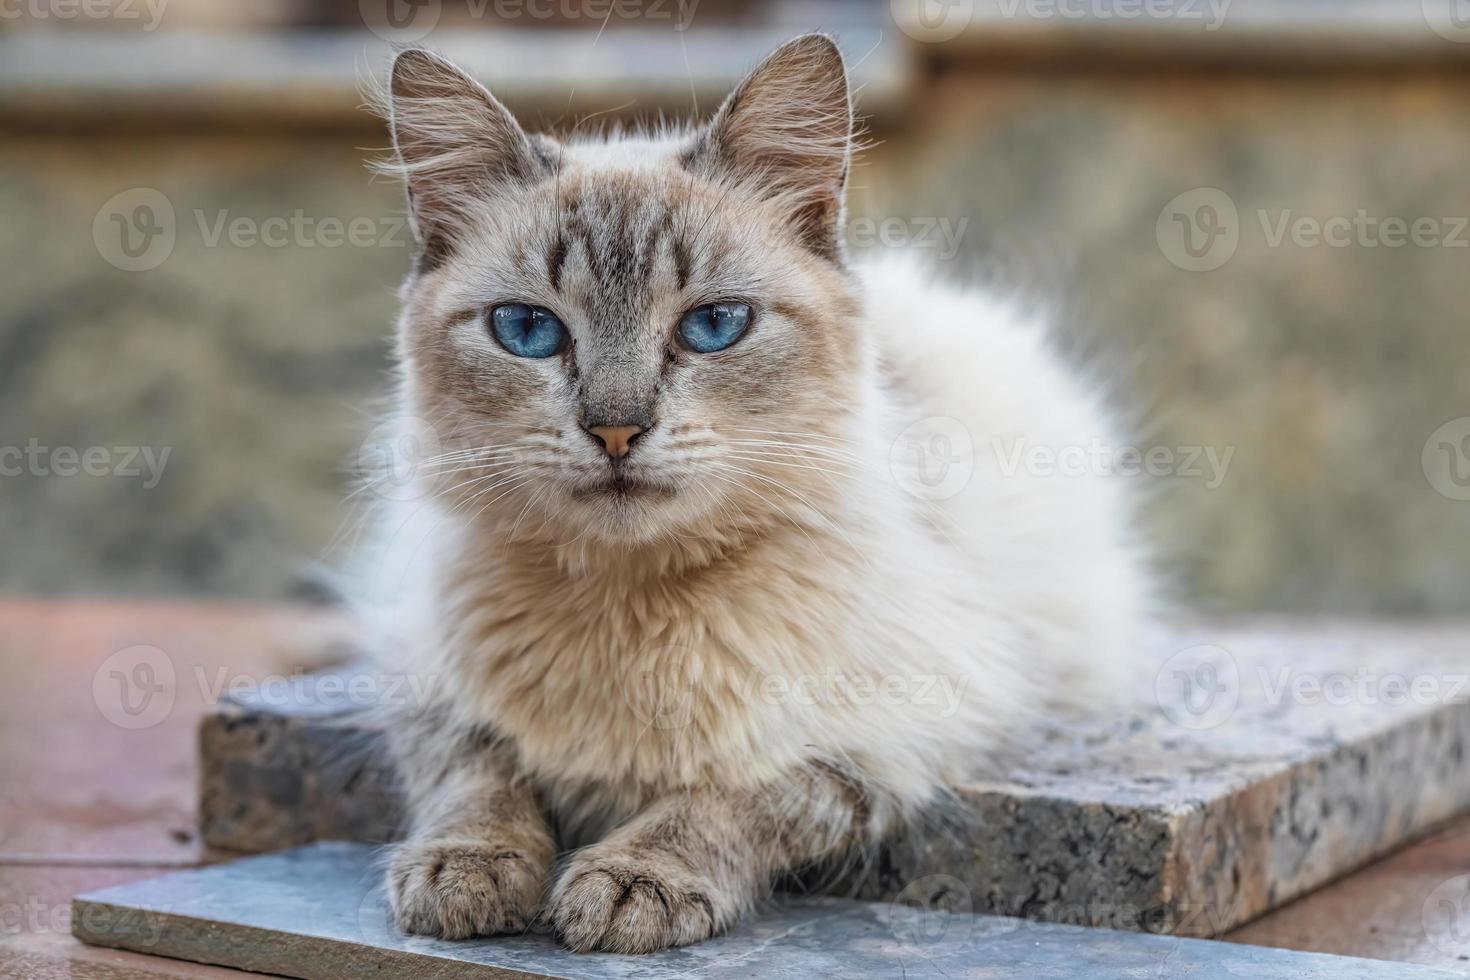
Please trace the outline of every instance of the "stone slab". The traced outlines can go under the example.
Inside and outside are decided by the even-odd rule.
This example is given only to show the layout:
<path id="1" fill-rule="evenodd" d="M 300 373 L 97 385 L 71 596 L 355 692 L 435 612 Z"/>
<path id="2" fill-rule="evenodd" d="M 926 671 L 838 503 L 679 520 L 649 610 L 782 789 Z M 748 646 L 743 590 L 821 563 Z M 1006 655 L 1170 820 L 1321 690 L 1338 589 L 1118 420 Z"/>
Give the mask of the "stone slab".
<path id="1" fill-rule="evenodd" d="M 1392 960 L 1470 973 L 1470 874 L 1470 818 L 1462 818 L 1386 858 L 1330 884 L 1229 934 L 1228 941 L 1338 955 Z"/>
<path id="2" fill-rule="evenodd" d="M 1415 966 L 1179 938 L 923 910 L 900 905 L 827 898 L 783 899 L 731 933 L 696 945 L 645 956 L 570 953 L 541 932 L 457 942 L 402 936 L 390 924 L 375 847 L 337 841 L 96 891 L 73 900 L 73 933 L 87 943 L 312 980 L 386 976 L 425 978 L 577 977 L 592 980 L 730 977 L 1001 978 L 1117 980 L 1136 977 L 1373 980 L 1427 980 L 1457 975 Z"/>
<path id="3" fill-rule="evenodd" d="M 1253 622 L 1200 626 L 1157 637 L 1139 657 L 1134 704 L 1122 718 L 1037 732 L 1027 739 L 1028 753 L 1002 779 L 960 786 L 923 827 L 893 842 L 861 873 L 822 882 L 824 889 L 866 899 L 892 898 L 963 911 L 1184 935 L 1217 936 L 1372 860 L 1455 815 L 1470 810 L 1470 630 L 1464 626 L 1412 627 L 1387 624 Z M 290 699 L 238 696 L 202 723 L 202 835 L 212 845 L 248 851 L 272 850 L 320 839 L 392 840 L 400 808 L 370 735 L 340 722 L 337 703 L 302 691 Z"/>

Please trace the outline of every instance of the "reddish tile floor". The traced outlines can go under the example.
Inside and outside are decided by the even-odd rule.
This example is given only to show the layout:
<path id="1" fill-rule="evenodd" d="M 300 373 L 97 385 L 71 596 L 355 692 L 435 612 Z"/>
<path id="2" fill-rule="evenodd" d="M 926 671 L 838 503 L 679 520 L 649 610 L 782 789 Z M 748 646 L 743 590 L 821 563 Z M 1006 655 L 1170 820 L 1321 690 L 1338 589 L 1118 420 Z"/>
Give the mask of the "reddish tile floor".
<path id="1" fill-rule="evenodd" d="M 329 614 L 288 608 L 214 604 L 52 602 L 0 600 L 0 811 L 0 977 L 77 977 L 138 980 L 157 977 L 246 977 L 251 975 L 82 946 L 70 937 L 69 902 L 73 894 L 208 861 L 195 836 L 195 730 L 197 721 L 225 682 L 240 676 L 260 679 L 324 660 L 345 635 L 339 621 Z"/>
<path id="2" fill-rule="evenodd" d="M 1470 974 L 1470 819 L 1462 819 L 1429 837 L 1234 932 L 1227 938 L 1237 942 L 1417 963 Z"/>
<path id="3" fill-rule="evenodd" d="M 260 679 L 327 661 L 348 635 L 334 615 L 292 608 L 213 604 L 0 601 L 0 843 L 0 978 L 144 980 L 185 977 L 238 978 L 258 976 L 83 946 L 69 936 L 69 900 L 73 894 L 223 857 L 205 852 L 195 837 L 195 725 L 218 691 L 236 676 Z M 1470 971 L 1470 928 L 1470 901 L 1463 883 L 1441 884 L 1470 872 L 1470 820 L 1466 820 L 1233 933 L 1233 941 L 1407 961 Z"/>

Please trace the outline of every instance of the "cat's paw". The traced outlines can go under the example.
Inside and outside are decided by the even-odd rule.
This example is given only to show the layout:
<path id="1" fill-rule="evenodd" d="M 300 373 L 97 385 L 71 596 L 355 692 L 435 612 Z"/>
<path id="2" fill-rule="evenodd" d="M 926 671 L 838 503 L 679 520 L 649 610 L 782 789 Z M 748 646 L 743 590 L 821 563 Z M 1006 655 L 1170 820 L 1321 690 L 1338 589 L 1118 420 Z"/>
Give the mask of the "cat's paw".
<path id="1" fill-rule="evenodd" d="M 396 925 L 403 932 L 453 939 L 524 931 L 532 921 L 544 888 L 546 871 L 521 851 L 486 843 L 459 841 L 409 842 L 397 847 L 388 870 L 388 884 Z"/>
<path id="2" fill-rule="evenodd" d="M 700 941 L 712 935 L 724 923 L 717 923 L 714 885 L 670 855 L 655 853 L 634 857 L 625 853 L 602 853 L 595 846 L 574 858 L 559 880 L 550 902 L 551 920 L 560 939 L 578 953 L 596 950 L 624 953 L 644 953 Z"/>

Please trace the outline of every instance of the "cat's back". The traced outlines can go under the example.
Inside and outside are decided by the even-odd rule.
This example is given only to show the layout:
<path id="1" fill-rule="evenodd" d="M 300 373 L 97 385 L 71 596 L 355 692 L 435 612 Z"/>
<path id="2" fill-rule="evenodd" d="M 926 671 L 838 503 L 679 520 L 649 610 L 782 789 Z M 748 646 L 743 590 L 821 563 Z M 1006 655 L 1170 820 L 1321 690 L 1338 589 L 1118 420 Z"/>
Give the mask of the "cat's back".
<path id="1" fill-rule="evenodd" d="M 856 267 L 865 289 L 867 332 L 875 349 L 879 398 L 887 418 L 890 469 L 919 512 L 931 514 L 945 541 L 965 552 L 974 572 L 972 589 L 1007 612 L 1007 618 L 1040 648 L 1042 663 L 1078 664 L 1109 674 L 1129 655 L 1137 629 L 1153 608 L 1153 588 L 1136 522 L 1141 493 L 1138 477 L 1119 467 L 1120 453 L 1135 452 L 1105 389 L 1059 354 L 1046 321 L 1028 312 L 1024 305 L 941 280 L 917 260 L 898 253 Z"/>
<path id="2" fill-rule="evenodd" d="M 882 375 L 901 411 L 937 414 L 979 424 L 972 437 L 1015 437 L 1049 441 L 1056 447 L 1093 437 L 1116 442 L 1119 427 L 1101 386 L 1086 378 L 1057 352 L 1047 318 L 1019 301 L 946 280 L 921 260 L 901 251 L 857 265 L 856 270 L 865 290 L 868 330 L 876 346 Z"/>

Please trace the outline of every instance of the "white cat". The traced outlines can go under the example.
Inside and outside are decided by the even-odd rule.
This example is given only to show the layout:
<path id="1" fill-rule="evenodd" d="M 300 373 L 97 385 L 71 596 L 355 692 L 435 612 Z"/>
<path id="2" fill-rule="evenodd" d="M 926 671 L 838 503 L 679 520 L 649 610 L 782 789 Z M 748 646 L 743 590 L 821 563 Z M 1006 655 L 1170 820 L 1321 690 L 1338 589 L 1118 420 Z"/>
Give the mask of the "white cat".
<path id="1" fill-rule="evenodd" d="M 1063 705 L 1097 698 L 1128 658 L 1150 595 L 1126 480 L 1103 471 L 1059 475 L 1016 465 L 1014 448 L 1121 444 L 1105 401 L 1052 353 L 1044 329 L 1003 304 L 936 283 L 901 258 L 854 268 L 842 247 L 845 184 L 852 151 L 852 115 L 842 57 L 830 39 L 812 34 L 780 47 L 699 130 L 565 142 L 527 134 L 485 89 L 437 56 L 409 50 L 396 58 L 387 107 L 421 252 L 399 322 L 400 420 L 434 447 L 386 526 L 367 609 L 387 659 L 434 682 L 428 703 L 392 727 L 413 824 L 388 873 L 396 917 L 404 930 L 453 938 L 521 929 L 540 908 L 571 948 L 639 952 L 700 940 L 736 922 L 781 871 L 870 845 L 950 783 L 992 761 L 1019 729 Z M 580 846 L 554 871 L 558 847 Z"/>

